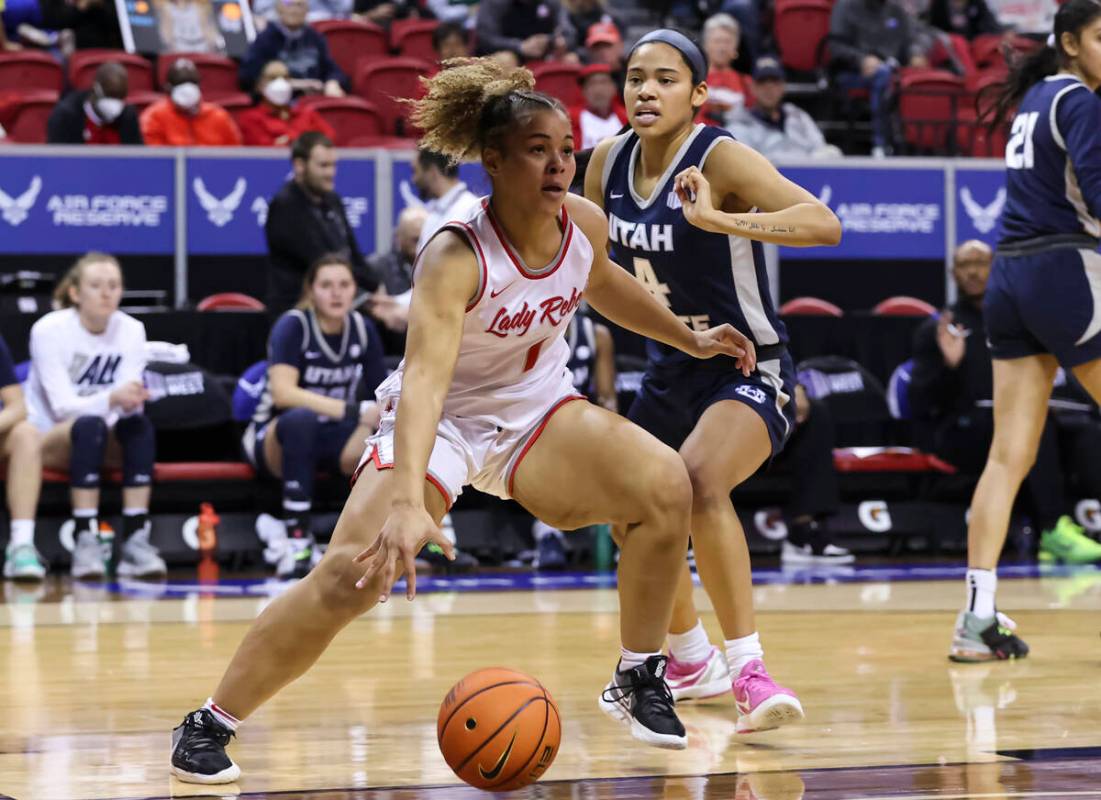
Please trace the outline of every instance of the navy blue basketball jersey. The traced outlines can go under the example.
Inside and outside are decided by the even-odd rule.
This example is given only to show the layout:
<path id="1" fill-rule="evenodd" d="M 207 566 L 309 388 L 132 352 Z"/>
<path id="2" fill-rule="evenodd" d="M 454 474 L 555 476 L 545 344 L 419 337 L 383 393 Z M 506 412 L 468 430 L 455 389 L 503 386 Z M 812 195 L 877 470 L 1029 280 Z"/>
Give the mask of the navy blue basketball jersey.
<path id="1" fill-rule="evenodd" d="M 641 143 L 633 130 L 619 136 L 609 152 L 602 177 L 602 190 L 614 260 L 633 275 L 662 303 L 694 330 L 703 330 L 722 323 L 730 323 L 760 346 L 787 343 L 787 333 L 772 304 L 761 244 L 745 238 L 707 232 L 690 224 L 684 217 L 681 204 L 673 188 L 675 175 L 693 165 L 702 170 L 710 151 L 724 139 L 733 139 L 729 131 L 697 124 L 648 198 L 641 198 L 635 190 L 633 180 Z M 651 364 L 666 365 L 691 361 L 690 355 L 652 341 L 647 344 Z"/>
<path id="2" fill-rule="evenodd" d="M 573 377 L 574 388 L 580 393 L 592 400 L 596 399 L 595 370 L 597 347 L 595 325 L 591 318 L 579 310 L 570 321 L 565 337 L 570 349 L 570 355 L 567 366 Z"/>
<path id="3" fill-rule="evenodd" d="M 1006 151 L 1007 194 L 1002 223 L 1002 242 L 1008 243 L 1055 235 L 1087 235 L 1097 240 L 1101 236 L 1101 100 L 1075 76 L 1060 74 L 1049 77 L 1032 87 L 1026 94 L 1013 121 Z"/>
<path id="4" fill-rule="evenodd" d="M 374 326 L 354 310 L 346 318 L 342 333 L 333 335 L 323 333 L 312 310 L 294 310 L 284 313 L 274 325 L 269 340 L 268 365 L 285 364 L 295 367 L 299 372 L 298 384 L 302 389 L 344 401 L 356 400 L 361 378 L 369 397 L 386 375 L 380 336 Z M 263 389 L 253 417 L 254 425 L 264 425 L 279 413 L 274 406 L 265 371 Z"/>

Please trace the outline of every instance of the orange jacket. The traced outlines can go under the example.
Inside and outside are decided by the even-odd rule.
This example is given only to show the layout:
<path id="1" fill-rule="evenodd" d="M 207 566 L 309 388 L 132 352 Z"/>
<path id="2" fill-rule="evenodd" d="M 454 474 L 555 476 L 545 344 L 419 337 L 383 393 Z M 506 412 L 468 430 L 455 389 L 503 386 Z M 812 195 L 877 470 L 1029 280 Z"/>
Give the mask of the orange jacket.
<path id="1" fill-rule="evenodd" d="M 191 115 L 181 112 L 166 98 L 151 105 L 141 115 L 140 121 L 143 137 L 147 145 L 178 146 L 238 146 L 242 144 L 241 133 L 230 115 L 222 107 L 202 101 L 197 114 Z"/>

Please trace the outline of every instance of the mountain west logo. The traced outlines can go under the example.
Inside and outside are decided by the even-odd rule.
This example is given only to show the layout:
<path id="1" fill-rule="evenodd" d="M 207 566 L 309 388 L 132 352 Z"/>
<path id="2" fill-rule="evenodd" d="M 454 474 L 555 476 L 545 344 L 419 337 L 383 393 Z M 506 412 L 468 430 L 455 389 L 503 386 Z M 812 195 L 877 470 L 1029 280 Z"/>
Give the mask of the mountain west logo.
<path id="1" fill-rule="evenodd" d="M 193 182 L 193 189 L 210 222 L 218 227 L 223 227 L 231 221 L 243 198 L 247 187 L 247 181 L 242 177 L 238 178 L 232 192 L 224 198 L 219 199 L 209 192 L 205 186 L 202 178 L 196 177 Z"/>
<path id="2" fill-rule="evenodd" d="M 1000 188 L 991 204 L 984 206 L 977 202 L 972 195 L 969 187 L 964 186 L 960 190 L 960 200 L 975 229 L 982 234 L 989 233 L 994 229 L 1006 202 L 1006 191 L 1004 187 Z"/>
<path id="3" fill-rule="evenodd" d="M 18 226 L 27 218 L 42 188 L 42 180 L 37 174 L 32 180 L 27 190 L 20 195 L 13 198 L 0 189 L 0 216 L 12 226 Z"/>

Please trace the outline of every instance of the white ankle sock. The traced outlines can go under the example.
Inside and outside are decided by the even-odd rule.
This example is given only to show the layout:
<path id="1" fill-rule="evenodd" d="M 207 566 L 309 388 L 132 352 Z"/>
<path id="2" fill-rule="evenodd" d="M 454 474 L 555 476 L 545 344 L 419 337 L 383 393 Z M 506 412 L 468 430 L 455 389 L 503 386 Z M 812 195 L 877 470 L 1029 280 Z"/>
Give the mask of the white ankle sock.
<path id="1" fill-rule="evenodd" d="M 660 652 L 650 652 L 638 653 L 621 647 L 621 656 L 618 671 L 626 671 L 642 664 L 649 658 L 655 655 L 660 655 Z"/>
<path id="2" fill-rule="evenodd" d="M 10 539 L 9 546 L 14 547 L 28 545 L 33 545 L 35 522 L 33 519 L 12 519 L 10 525 Z"/>
<path id="3" fill-rule="evenodd" d="M 969 568 L 966 573 L 967 598 L 965 607 L 976 616 L 985 619 L 995 617 L 995 597 L 997 585 L 997 576 L 994 570 L 977 569 Z"/>
<path id="4" fill-rule="evenodd" d="M 215 720 L 232 732 L 236 732 L 241 721 L 218 706 L 214 703 L 212 698 L 208 698 L 204 704 L 203 709 L 210 711 Z"/>
<path id="5" fill-rule="evenodd" d="M 737 678 L 744 666 L 754 659 L 763 659 L 763 649 L 760 643 L 759 634 L 755 632 L 747 636 L 731 640 L 724 640 L 724 647 L 732 678 Z"/>
<path id="6" fill-rule="evenodd" d="M 681 634 L 668 633 L 669 653 L 679 662 L 691 664 L 697 664 L 706 660 L 711 652 L 711 643 L 701 620 L 697 620 L 696 626 Z"/>

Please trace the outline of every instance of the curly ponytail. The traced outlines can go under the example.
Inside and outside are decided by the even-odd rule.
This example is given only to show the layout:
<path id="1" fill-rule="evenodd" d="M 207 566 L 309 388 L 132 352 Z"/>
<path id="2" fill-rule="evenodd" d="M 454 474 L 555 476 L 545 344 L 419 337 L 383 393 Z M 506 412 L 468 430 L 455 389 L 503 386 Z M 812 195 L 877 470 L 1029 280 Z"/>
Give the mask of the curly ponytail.
<path id="1" fill-rule="evenodd" d="M 502 138 L 512 126 L 526 116 L 539 110 L 556 109 L 566 113 L 561 102 L 534 89 L 534 77 L 528 69 L 508 67 L 491 58 L 462 58 L 443 61 L 443 69 L 433 77 L 421 79 L 427 91 L 422 98 L 408 102 L 412 105 L 411 122 L 424 131 L 420 147 L 446 156 L 452 164 L 479 153 L 486 146 L 500 146 Z"/>
<path id="2" fill-rule="evenodd" d="M 1101 0 L 1067 0 L 1056 13 L 1053 33 L 1047 44 L 1033 53 L 1011 57 L 1007 54 L 1010 70 L 1005 81 L 988 87 L 981 92 L 976 103 L 980 110 L 980 120 L 987 120 L 990 131 L 998 128 L 1008 121 L 1014 110 L 1032 86 L 1070 64 L 1070 57 L 1063 48 L 1062 35 L 1067 32 L 1076 38 L 1080 37 L 1082 29 L 1101 14 Z"/>

